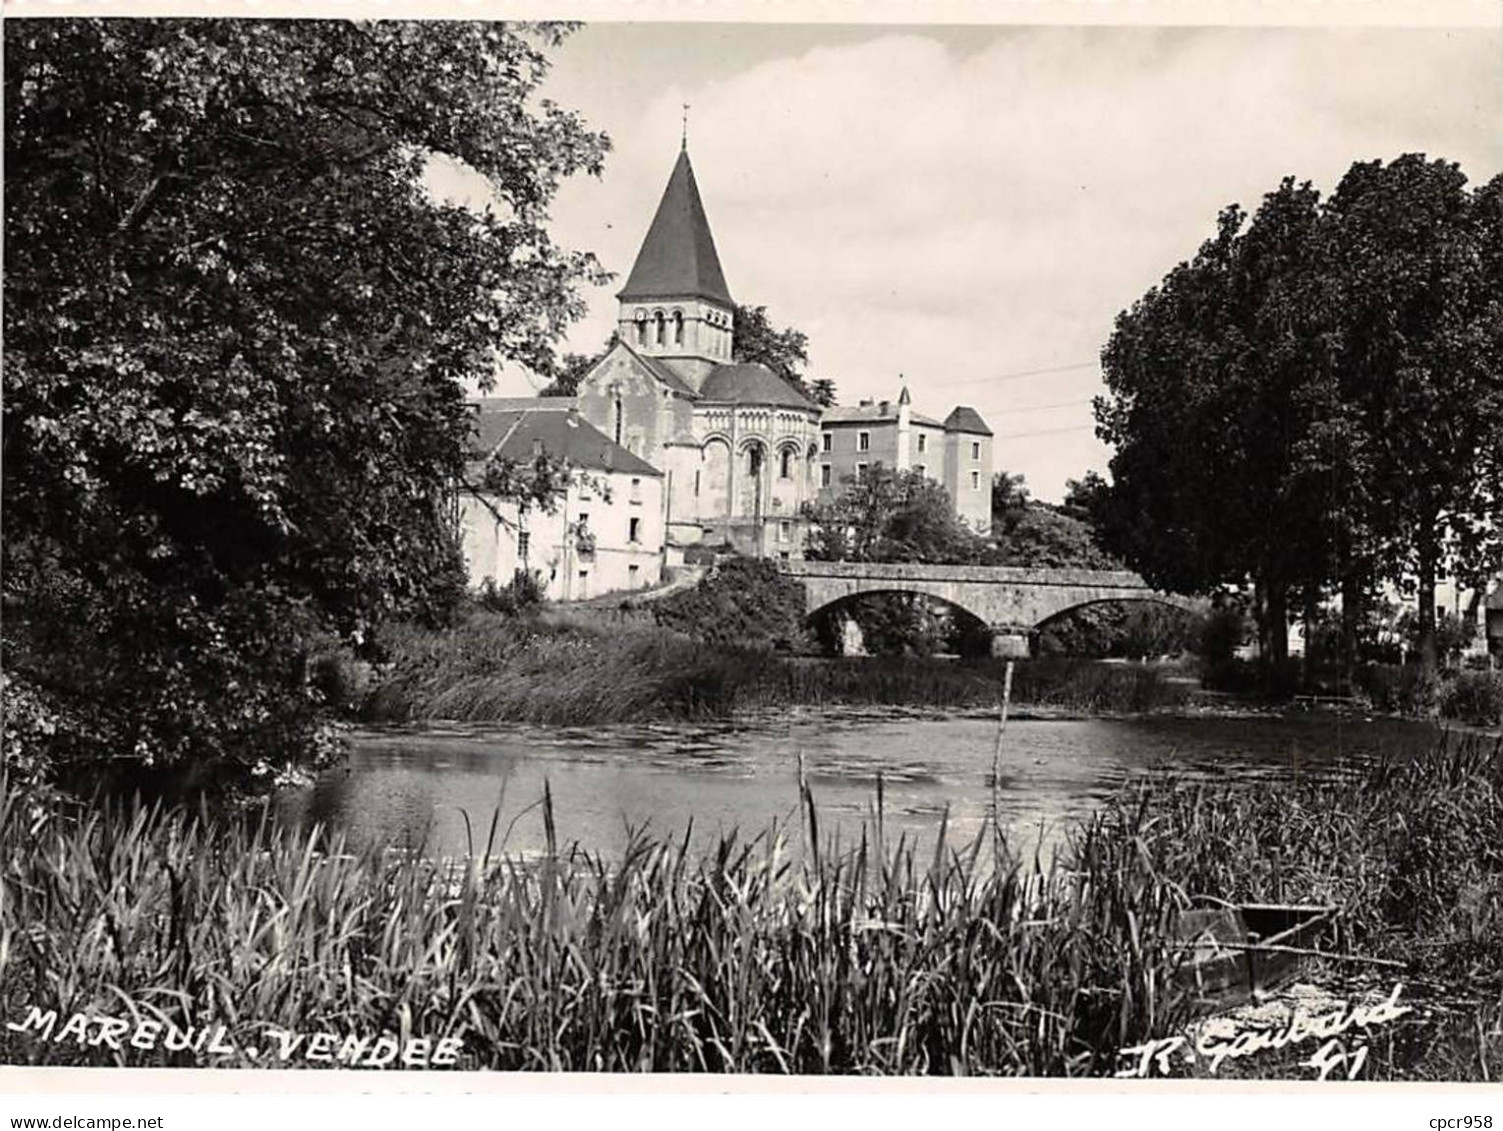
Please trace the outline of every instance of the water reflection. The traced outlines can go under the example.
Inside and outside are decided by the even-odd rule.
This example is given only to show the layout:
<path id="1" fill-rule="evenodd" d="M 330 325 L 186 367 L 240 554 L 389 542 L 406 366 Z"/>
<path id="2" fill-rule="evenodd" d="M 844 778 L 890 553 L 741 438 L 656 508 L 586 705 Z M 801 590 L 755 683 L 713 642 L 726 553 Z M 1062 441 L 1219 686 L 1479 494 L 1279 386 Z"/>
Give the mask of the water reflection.
<path id="1" fill-rule="evenodd" d="M 988 717 L 926 718 L 866 711 L 841 714 L 802 712 L 756 722 L 577 729 L 439 726 L 359 733 L 348 765 L 324 775 L 315 786 L 280 802 L 285 819 L 339 830 L 357 844 L 423 848 L 441 856 L 483 848 L 495 812 L 506 852 L 527 856 L 544 849 L 543 818 L 533 807 L 550 784 L 560 841 L 610 856 L 619 853 L 633 827 L 679 838 L 689 829 L 699 844 L 737 828 L 744 836 L 795 824 L 799 761 L 818 802 L 823 829 L 850 844 L 871 817 L 879 771 L 885 784 L 885 819 L 891 839 L 902 833 L 931 844 L 948 807 L 950 836 L 959 843 L 977 835 L 989 819 L 996 721 Z M 997 794 L 1000 820 L 1018 842 L 1056 844 L 1067 821 L 1081 817 L 1133 775 L 1166 773 L 1192 779 L 1245 781 L 1334 772 L 1381 756 L 1407 758 L 1435 741 L 1436 730 L 1426 724 L 1305 717 L 1252 719 L 1016 720 L 1009 723 L 998 764 Z"/>

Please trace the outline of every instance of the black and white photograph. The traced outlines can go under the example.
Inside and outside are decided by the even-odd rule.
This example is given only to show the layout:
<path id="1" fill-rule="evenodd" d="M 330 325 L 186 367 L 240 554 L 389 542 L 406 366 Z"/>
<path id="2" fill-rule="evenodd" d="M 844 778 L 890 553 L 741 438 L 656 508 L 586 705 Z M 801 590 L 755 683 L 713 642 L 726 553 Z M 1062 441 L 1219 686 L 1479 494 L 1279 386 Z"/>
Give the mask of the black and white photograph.
<path id="1" fill-rule="evenodd" d="M 1114 19 L 1112 5 L 1047 4 L 1002 23 L 896 8 L 689 5 L 548 12 L 484 4 L 416 16 L 353 5 L 286 18 L 235 7 L 190 14 L 31 3 L 4 19 L 3 767 L 0 771 L 0 1090 L 38 1069 L 238 1080 L 504 1078 L 799 1080 L 906 1077 L 1108 1081 L 1116 1094 L 1231 1085 L 1496 1085 L 1503 1076 L 1503 6 L 1483 2 L 1461 22 L 1351 18 L 1335 23 Z M 1500 1092 L 1474 1090 L 1403 1125 L 1503 1129 Z"/>

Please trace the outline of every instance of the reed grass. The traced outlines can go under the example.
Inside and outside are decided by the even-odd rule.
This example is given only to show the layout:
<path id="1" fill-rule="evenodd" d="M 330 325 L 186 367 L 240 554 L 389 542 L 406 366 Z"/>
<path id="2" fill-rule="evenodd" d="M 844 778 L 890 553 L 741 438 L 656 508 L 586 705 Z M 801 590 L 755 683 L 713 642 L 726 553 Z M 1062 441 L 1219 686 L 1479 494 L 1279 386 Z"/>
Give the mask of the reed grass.
<path id="1" fill-rule="evenodd" d="M 1380 766 L 1350 779 L 1243 788 L 1152 782 L 1127 790 L 1074 830 L 1058 857 L 1020 862 L 994 834 L 958 848 L 942 832 L 932 847 L 887 836 L 880 799 L 855 845 L 823 835 L 813 792 L 802 786 L 799 828 L 721 837 L 710 849 L 640 833 L 610 862 L 556 843 L 550 795 L 539 806 L 549 849 L 540 861 L 507 859 L 496 821 L 468 858 L 449 865 L 247 820 L 138 807 L 37 811 L 7 779 L 0 804 L 0 1003 L 8 1020 L 33 1007 L 155 1018 L 186 1031 L 226 1025 L 238 1049 L 267 1044 L 267 1030 L 460 1039 L 463 1067 L 543 1070 L 1098 1075 L 1114 1071 L 1117 1050 L 1179 1029 L 1189 1018 L 1171 922 L 1196 897 L 1336 903 L 1344 939 L 1410 962 L 1407 976 L 1480 1001 L 1439 1050 L 1414 1041 L 1372 1062 L 1393 1076 L 1496 1071 L 1503 1049 L 1487 1010 L 1502 992 L 1503 750 L 1475 740 L 1448 744 L 1410 766 Z M 191 1053 L 84 1047 L 0 1029 L 0 1061 L 112 1064 L 205 1063 Z"/>
<path id="2" fill-rule="evenodd" d="M 370 721 L 437 719 L 573 725 L 728 717 L 740 713 L 797 706 L 894 705 L 937 709 L 994 708 L 1000 695 L 1004 663 L 872 657 L 824 661 L 761 651 L 715 647 L 628 617 L 617 622 L 553 613 L 527 620 L 478 613 L 459 629 L 441 633 L 404 628 L 391 640 L 391 668 L 366 699 L 362 714 Z M 1140 712 L 1183 704 L 1191 692 L 1151 667 L 1052 659 L 1020 663 L 1014 697 L 1022 705 L 1045 705 L 1085 713 Z"/>

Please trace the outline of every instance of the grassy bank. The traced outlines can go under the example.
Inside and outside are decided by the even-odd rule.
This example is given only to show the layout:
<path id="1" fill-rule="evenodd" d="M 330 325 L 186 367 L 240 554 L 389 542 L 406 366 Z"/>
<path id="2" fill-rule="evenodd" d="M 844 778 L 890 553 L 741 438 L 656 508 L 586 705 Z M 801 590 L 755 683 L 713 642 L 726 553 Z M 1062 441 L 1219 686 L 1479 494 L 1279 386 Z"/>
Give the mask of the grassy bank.
<path id="1" fill-rule="evenodd" d="M 1162 782 L 1126 792 L 1077 832 L 1055 867 L 1016 867 L 991 837 L 962 853 L 885 841 L 878 822 L 858 850 L 839 853 L 818 834 L 818 810 L 806 793 L 800 837 L 819 848 L 790 865 L 771 834 L 746 843 L 730 835 L 702 856 L 675 842 L 639 837 L 621 859 L 607 863 L 555 846 L 543 862 L 524 867 L 481 854 L 456 873 L 396 855 L 360 854 L 261 824 L 214 825 L 181 813 L 102 812 L 79 816 L 29 811 L 7 783 L 0 813 L 0 996 L 7 1019 L 23 1019 L 29 1007 L 150 1019 L 185 1032 L 226 1027 L 225 1054 L 98 1047 L 0 1029 L 0 1061 L 61 1064 L 253 1064 L 245 1049 L 275 1047 L 271 1027 L 295 1033 L 457 1039 L 461 1066 L 518 1069 L 1089 1075 L 1113 1072 L 1118 1049 L 1178 1031 L 1192 1011 L 1174 979 L 1181 955 L 1170 940 L 1172 918 L 1199 893 L 1250 900 L 1330 901 L 1339 907 L 1342 947 L 1396 960 L 1410 996 L 1443 989 L 1449 1013 L 1412 1016 L 1373 1033 L 1364 1076 L 1482 1080 L 1503 1062 L 1503 750 L 1473 742 L 1402 767 L 1381 767 L 1358 781 L 1189 789 Z M 1248 1058 L 1235 1070 L 1268 1075 L 1278 1062 Z M 1336 964 L 1312 974 L 1335 980 L 1346 968 Z"/>
<path id="2" fill-rule="evenodd" d="M 633 619 L 586 618 L 548 613 L 527 620 L 477 613 L 458 630 L 443 633 L 404 628 L 391 640 L 392 666 L 365 700 L 362 713 L 373 722 L 425 719 L 581 724 L 723 717 L 741 712 L 798 706 L 890 704 L 926 708 L 995 707 L 1001 697 L 1003 665 L 999 662 L 877 658 L 822 661 L 712 645 Z M 1018 664 L 1013 689 L 1014 702 L 1092 712 L 1136 712 L 1183 703 L 1189 692 L 1151 668 L 1054 659 Z"/>

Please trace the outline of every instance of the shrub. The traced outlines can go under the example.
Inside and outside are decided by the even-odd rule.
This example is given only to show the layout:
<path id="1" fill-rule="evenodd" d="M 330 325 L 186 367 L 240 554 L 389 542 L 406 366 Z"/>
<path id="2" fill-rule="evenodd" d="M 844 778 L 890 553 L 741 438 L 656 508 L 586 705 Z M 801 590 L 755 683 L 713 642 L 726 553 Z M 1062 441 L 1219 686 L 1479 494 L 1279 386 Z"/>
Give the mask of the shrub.
<path id="1" fill-rule="evenodd" d="M 694 588 L 652 603 L 652 615 L 659 626 L 684 634 L 711 645 L 736 648 L 804 650 L 810 646 L 810 635 L 804 624 L 805 598 L 803 584 L 781 573 L 773 562 L 757 559 L 734 557 L 724 559 Z"/>
<path id="2" fill-rule="evenodd" d="M 545 599 L 541 582 L 535 574 L 518 568 L 509 584 L 503 587 L 497 586 L 493 577 L 485 577 L 475 599 L 478 605 L 487 611 L 509 616 L 515 616 L 542 603 Z"/>
<path id="3" fill-rule="evenodd" d="M 1490 671 L 1463 671 L 1457 673 L 1445 682 L 1441 689 L 1439 709 L 1444 716 L 1474 725 L 1485 726 L 1503 723 L 1503 673 Z"/>
<path id="4" fill-rule="evenodd" d="M 1426 673 L 1417 665 L 1387 665 L 1373 664 L 1360 669 L 1357 675 L 1357 685 L 1369 698 L 1374 709 L 1381 712 L 1417 716 L 1428 716 L 1435 713 L 1439 701 L 1440 683 L 1435 675 Z"/>

